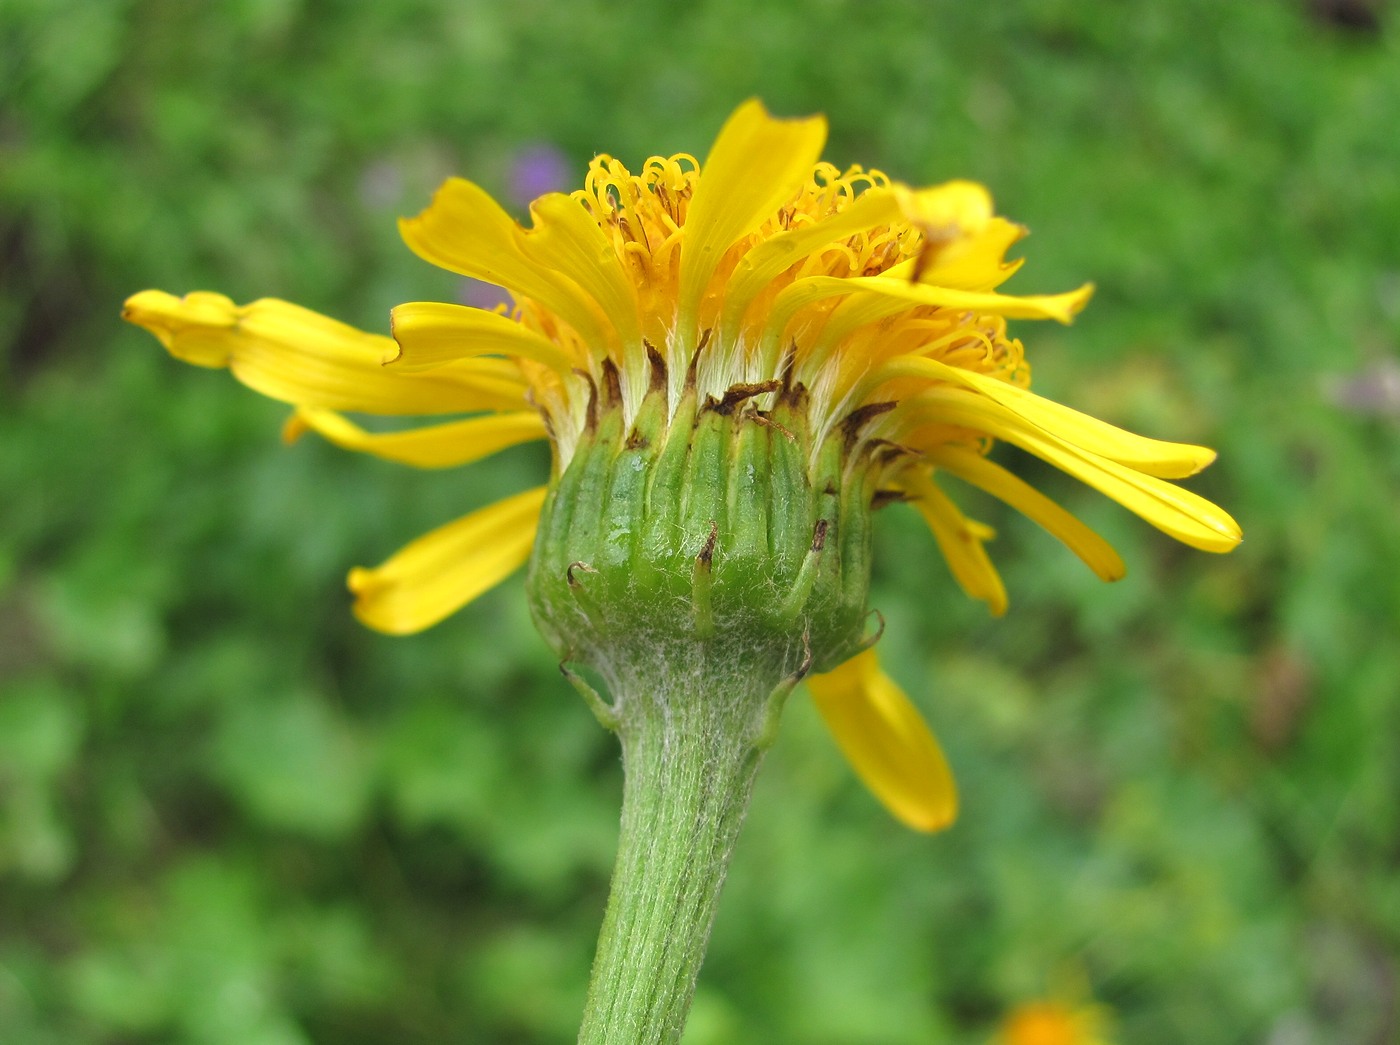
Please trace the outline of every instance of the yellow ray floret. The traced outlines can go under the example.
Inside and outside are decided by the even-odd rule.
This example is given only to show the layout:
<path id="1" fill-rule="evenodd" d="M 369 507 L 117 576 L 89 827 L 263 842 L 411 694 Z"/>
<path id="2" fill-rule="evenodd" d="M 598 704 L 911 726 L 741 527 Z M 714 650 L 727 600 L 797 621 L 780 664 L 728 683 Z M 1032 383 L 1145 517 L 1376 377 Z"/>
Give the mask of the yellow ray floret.
<path id="1" fill-rule="evenodd" d="M 509 288 L 514 293 L 536 301 L 569 324 L 586 343 L 599 345 L 609 342 L 612 325 L 576 281 L 540 263 L 525 250 L 526 232 L 480 187 L 461 178 L 451 178 L 437 192 L 430 207 L 416 218 L 400 220 L 400 231 L 407 245 L 426 261 L 457 273 Z"/>
<path id="2" fill-rule="evenodd" d="M 956 819 L 958 802 L 953 777 L 938 743 L 907 696 L 881 669 L 873 649 L 855 656 L 832 671 L 810 677 L 807 684 L 817 708 L 847 759 L 867 786 L 901 822 L 919 831 L 936 831 L 947 827 Z"/>
<path id="3" fill-rule="evenodd" d="M 398 350 L 385 362 L 401 372 L 428 370 L 462 360 L 498 354 L 533 360 L 562 374 L 583 362 L 566 348 L 531 331 L 519 323 L 499 314 L 456 304 L 433 302 L 414 302 L 400 305 L 391 310 L 391 333 Z"/>
<path id="4" fill-rule="evenodd" d="M 1008 600 L 1004 584 L 986 552 L 985 543 L 996 536 L 991 528 L 966 517 L 948 497 L 926 476 L 918 472 L 910 472 L 901 477 L 899 486 L 910 495 L 911 502 L 924 518 L 957 582 L 967 595 L 984 602 L 994 616 L 1000 616 L 1007 610 Z"/>
<path id="5" fill-rule="evenodd" d="M 1233 550 L 1241 541 L 1241 530 L 1233 518 L 1211 502 L 1187 490 L 1077 446 L 1042 429 L 995 402 L 946 388 L 927 391 L 908 401 L 915 415 L 936 423 L 931 433 L 915 430 L 904 437 L 911 446 L 931 452 L 947 443 L 944 426 L 952 425 L 986 433 L 1023 448 L 1105 494 L 1165 533 L 1200 550 L 1222 553 Z"/>
<path id="6" fill-rule="evenodd" d="M 1207 448 L 1146 438 L 1124 430 L 1008 383 L 985 376 L 969 369 L 950 366 L 935 359 L 906 355 L 873 372 L 869 381 L 871 385 L 900 376 L 926 377 L 937 382 L 944 382 L 979 393 L 1034 425 L 1044 429 L 1048 435 L 1098 455 L 1160 478 L 1181 478 L 1196 474 L 1215 460 L 1216 454 Z"/>
<path id="7" fill-rule="evenodd" d="M 506 499 L 431 532 L 410 543 L 377 568 L 351 570 L 347 583 L 355 598 L 355 614 L 369 626 L 389 634 L 408 635 L 431 627 L 504 579 L 528 561 L 546 488 L 539 487 Z"/>
<path id="8" fill-rule="evenodd" d="M 1011 1011 L 1000 1028 L 995 1045 L 1107 1045 L 1102 1033 L 1105 1021 L 1103 1007 L 1094 1005 L 1073 1006 L 1057 1001 L 1035 1001 L 1021 1004 Z"/>
<path id="9" fill-rule="evenodd" d="M 328 441 L 342 448 L 425 469 L 457 467 L 477 461 L 512 446 L 547 439 L 547 430 L 539 414 L 532 411 L 503 413 L 399 431 L 369 432 L 333 411 L 299 407 L 284 428 L 284 439 L 290 443 L 307 430 L 315 431 Z"/>
<path id="10" fill-rule="evenodd" d="M 1060 540 L 1104 581 L 1116 581 L 1126 575 L 1126 567 L 1116 551 L 1100 536 L 1062 507 L 1005 469 L 976 453 L 951 443 L 929 449 L 925 455 L 929 462 L 998 498 L 1037 523 Z"/>
<path id="11" fill-rule="evenodd" d="M 678 310 L 683 326 L 693 321 L 700 298 L 725 253 L 736 240 L 755 231 L 776 210 L 811 171 L 825 142 L 827 129 L 824 117 L 778 121 L 770 116 L 759 101 L 751 100 L 740 106 L 724 125 L 702 168 L 702 176 L 687 213 L 681 258 Z"/>
<path id="12" fill-rule="evenodd" d="M 429 375 L 411 376 L 383 366 L 399 352 L 393 339 L 363 332 L 299 306 L 275 299 L 263 299 L 241 307 L 219 293 L 196 292 L 181 298 L 159 291 L 145 291 L 127 299 L 122 317 L 153 332 L 174 356 L 203 367 L 227 367 L 243 384 L 276 400 L 315 408 L 392 415 L 436 414 L 524 408 L 527 388 L 516 367 L 502 360 L 475 360 L 437 369 Z"/>

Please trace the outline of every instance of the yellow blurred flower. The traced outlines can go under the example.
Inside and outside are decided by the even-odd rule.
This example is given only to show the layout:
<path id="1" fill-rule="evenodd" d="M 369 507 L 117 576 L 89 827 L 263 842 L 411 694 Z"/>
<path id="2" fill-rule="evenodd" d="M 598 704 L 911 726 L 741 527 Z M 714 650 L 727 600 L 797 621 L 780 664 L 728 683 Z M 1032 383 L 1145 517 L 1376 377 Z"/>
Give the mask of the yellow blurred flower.
<path id="1" fill-rule="evenodd" d="M 1043 1000 L 1024 1003 L 1017 1007 L 1007 1016 L 1000 1029 L 995 1045 L 1107 1045 L 1101 1034 L 1105 1020 L 1103 1010 L 1096 1006 L 1072 1006 L 1056 1001 Z"/>

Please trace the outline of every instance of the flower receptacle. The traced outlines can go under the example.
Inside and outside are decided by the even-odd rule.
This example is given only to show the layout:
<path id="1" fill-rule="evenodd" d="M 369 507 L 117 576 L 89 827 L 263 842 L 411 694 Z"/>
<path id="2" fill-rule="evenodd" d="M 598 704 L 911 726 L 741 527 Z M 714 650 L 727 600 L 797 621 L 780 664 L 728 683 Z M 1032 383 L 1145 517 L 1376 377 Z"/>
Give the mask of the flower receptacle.
<path id="1" fill-rule="evenodd" d="M 536 621 L 561 658 L 592 666 L 613 686 L 664 651 L 694 647 L 689 654 L 778 681 L 808 667 L 825 670 L 857 651 L 866 622 L 874 483 L 859 459 L 870 453 L 841 429 L 815 434 L 807 421 L 806 392 L 801 386 L 773 381 L 733 385 L 724 396 L 697 403 L 694 387 L 686 387 L 675 409 L 668 409 L 664 384 L 658 381 L 627 425 L 619 405 L 598 396 L 572 458 L 548 489 L 527 583 Z"/>

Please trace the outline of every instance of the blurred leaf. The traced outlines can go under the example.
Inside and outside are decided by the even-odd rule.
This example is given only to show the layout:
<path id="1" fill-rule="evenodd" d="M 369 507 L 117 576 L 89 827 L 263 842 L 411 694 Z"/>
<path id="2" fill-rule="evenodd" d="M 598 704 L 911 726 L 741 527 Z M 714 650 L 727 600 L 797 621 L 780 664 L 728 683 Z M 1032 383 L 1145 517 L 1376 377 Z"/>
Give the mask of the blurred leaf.
<path id="1" fill-rule="evenodd" d="M 310 694 L 298 692 L 275 698 L 253 693 L 226 706 L 212 749 L 212 769 L 253 817 L 269 826 L 293 830 L 326 840 L 343 837 L 358 825 L 366 811 L 372 779 L 365 746 L 323 702 Z"/>

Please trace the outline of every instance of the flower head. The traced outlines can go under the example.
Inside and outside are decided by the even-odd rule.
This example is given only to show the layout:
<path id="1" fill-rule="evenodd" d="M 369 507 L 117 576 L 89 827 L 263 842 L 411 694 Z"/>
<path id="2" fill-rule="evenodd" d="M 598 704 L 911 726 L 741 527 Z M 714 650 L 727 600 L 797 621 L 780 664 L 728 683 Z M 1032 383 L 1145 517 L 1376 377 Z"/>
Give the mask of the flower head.
<path id="1" fill-rule="evenodd" d="M 608 155 L 593 159 L 581 191 L 540 195 L 524 228 L 473 182 L 449 179 L 423 213 L 400 224 L 406 243 L 430 263 L 508 289 L 516 306 L 507 313 L 426 301 L 394 308 L 391 338 L 367 334 L 278 299 L 239 306 L 219 294 L 142 292 L 126 302 L 125 318 L 154 332 L 174 355 L 198 365 L 229 368 L 242 383 L 294 406 L 288 438 L 310 430 L 343 447 L 424 468 L 461 466 L 518 443 L 547 439 L 554 454 L 549 482 L 423 535 L 378 567 L 350 572 L 356 612 L 368 626 L 401 635 L 432 626 L 531 560 L 532 608 L 555 649 L 615 674 L 667 636 L 721 645 L 738 662 L 767 650 L 799 675 L 815 664 L 810 690 L 856 769 L 899 818 L 925 830 L 946 825 L 956 812 L 951 776 L 930 732 L 863 640 L 872 511 L 902 500 L 922 514 L 961 588 L 1001 614 L 1007 594 L 984 549 L 992 530 L 964 516 L 939 483 L 948 474 L 989 492 L 1040 523 L 1106 581 L 1123 576 L 1120 557 L 1082 522 L 988 458 L 995 441 L 1008 441 L 1087 482 L 1178 540 L 1207 551 L 1230 551 L 1241 532 L 1225 511 L 1172 483 L 1211 463 L 1211 450 L 1136 436 L 1031 393 L 1021 341 L 1007 335 L 1007 319 L 1072 319 L 1092 290 L 1016 297 L 997 290 L 1020 266 L 1004 256 L 1025 230 L 995 214 L 985 189 L 965 181 L 916 190 L 874 171 L 823 164 L 824 119 L 777 120 L 751 100 L 731 115 L 703 163 L 688 155 L 649 158 L 635 174 Z M 343 414 L 450 415 L 450 420 L 404 431 L 366 431 Z"/>

